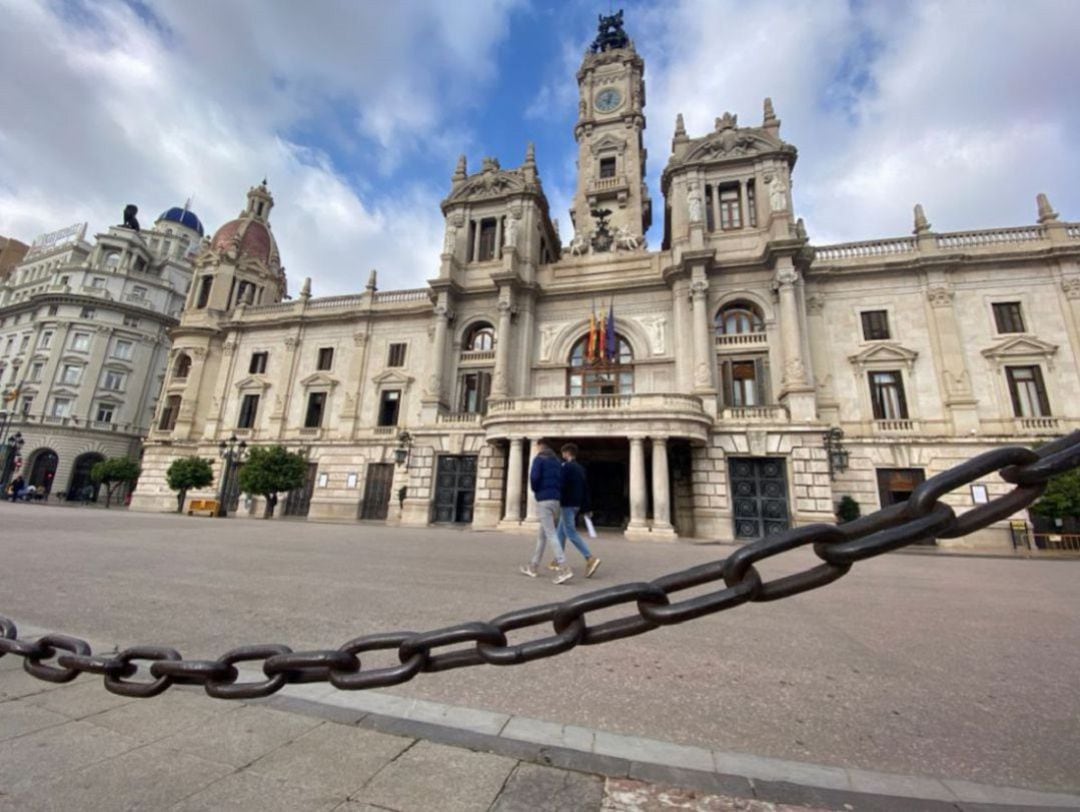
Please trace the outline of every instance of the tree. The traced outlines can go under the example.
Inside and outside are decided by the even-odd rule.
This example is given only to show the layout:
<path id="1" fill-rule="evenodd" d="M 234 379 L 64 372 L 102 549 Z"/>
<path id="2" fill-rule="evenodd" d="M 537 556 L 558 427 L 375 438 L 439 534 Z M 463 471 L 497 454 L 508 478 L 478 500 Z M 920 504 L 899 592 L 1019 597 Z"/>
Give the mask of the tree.
<path id="1" fill-rule="evenodd" d="M 1073 518 L 1080 517 L 1080 469 L 1075 469 L 1054 477 L 1049 480 L 1041 498 L 1029 508 L 1030 513 L 1051 519 L 1065 521 Z"/>
<path id="2" fill-rule="evenodd" d="M 280 445 L 251 447 L 248 459 L 241 468 L 239 474 L 240 488 L 244 493 L 265 496 L 267 506 L 263 518 L 270 518 L 273 514 L 278 492 L 292 490 L 304 484 L 307 471 L 307 461 L 303 456 L 288 451 Z"/>
<path id="3" fill-rule="evenodd" d="M 861 511 L 859 504 L 849 495 L 845 495 L 841 497 L 836 509 L 836 515 L 841 523 L 852 521 L 860 517 Z"/>
<path id="4" fill-rule="evenodd" d="M 106 503 L 106 508 L 110 507 L 112 494 L 117 487 L 136 481 L 141 473 L 139 465 L 133 460 L 126 457 L 112 457 L 97 463 L 91 469 L 91 480 L 96 484 L 104 484 L 107 490 Z"/>
<path id="5" fill-rule="evenodd" d="M 196 456 L 175 459 L 166 472 L 167 483 L 170 488 L 178 492 L 177 496 L 178 502 L 177 512 L 182 513 L 188 489 L 204 488 L 213 482 L 213 472 L 210 463 L 206 460 Z"/>

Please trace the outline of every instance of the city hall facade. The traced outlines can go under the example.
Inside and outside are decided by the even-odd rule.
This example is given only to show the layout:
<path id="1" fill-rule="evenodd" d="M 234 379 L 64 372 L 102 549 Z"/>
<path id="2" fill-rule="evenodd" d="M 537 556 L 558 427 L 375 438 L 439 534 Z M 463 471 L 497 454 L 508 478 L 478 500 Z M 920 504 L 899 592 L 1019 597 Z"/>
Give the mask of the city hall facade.
<path id="1" fill-rule="evenodd" d="M 173 345 L 132 509 L 175 510 L 164 472 L 178 456 L 201 455 L 222 471 L 218 446 L 232 437 L 249 445 L 282 444 L 310 462 L 307 483 L 284 498 L 278 513 L 324 520 L 457 525 L 506 530 L 536 527 L 526 475 L 539 438 L 575 442 L 586 465 L 596 523 L 632 538 L 746 540 L 814 521 L 832 521 L 840 497 L 853 496 L 865 513 L 905 498 L 919 482 L 977 453 L 1004 444 L 1040 442 L 1080 426 L 1080 226 L 1062 221 L 1042 196 L 1032 204 L 1034 224 L 961 233 L 937 233 L 917 206 L 911 235 L 842 245 L 814 246 L 793 209 L 791 182 L 797 149 L 780 138 L 780 122 L 769 99 L 753 125 L 725 112 L 708 133 L 688 133 L 679 117 L 655 208 L 645 184 L 643 61 L 613 18 L 604 25 L 578 71 L 579 115 L 574 133 L 579 149 L 572 235 L 560 235 L 552 220 L 533 148 L 515 169 L 489 158 L 473 173 L 461 157 L 442 206 L 446 227 L 441 261 L 422 290 L 380 290 L 375 272 L 358 294 L 313 299 L 308 281 L 291 301 L 269 221 L 273 200 L 265 184 L 251 189 L 244 212 L 203 242 Z M 224 496 L 229 511 L 262 511 L 239 494 L 234 479 L 190 497 Z M 1009 487 L 989 477 L 983 484 L 950 497 L 961 511 Z M 974 538 L 949 543 L 1007 544 L 1005 521 Z M 663 243 L 652 251 L 643 238 L 655 215 L 663 224 Z"/>

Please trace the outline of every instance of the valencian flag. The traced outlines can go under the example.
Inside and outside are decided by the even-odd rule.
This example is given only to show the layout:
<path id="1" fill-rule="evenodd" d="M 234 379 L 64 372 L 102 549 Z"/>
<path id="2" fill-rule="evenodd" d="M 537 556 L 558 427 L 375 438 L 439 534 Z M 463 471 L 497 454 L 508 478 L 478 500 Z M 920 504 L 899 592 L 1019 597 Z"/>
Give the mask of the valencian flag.
<path id="1" fill-rule="evenodd" d="M 597 327 L 597 345 L 596 360 L 601 362 L 607 359 L 606 339 L 606 312 L 601 309 Z"/>
<path id="2" fill-rule="evenodd" d="M 595 308 L 595 301 L 594 299 L 589 324 L 589 330 L 585 354 L 585 359 L 587 363 L 592 364 L 597 360 L 597 322 Z"/>
<path id="3" fill-rule="evenodd" d="M 607 315 L 606 332 L 606 359 L 611 362 L 615 361 L 618 356 L 618 349 L 615 331 L 614 311 L 613 298 Z"/>

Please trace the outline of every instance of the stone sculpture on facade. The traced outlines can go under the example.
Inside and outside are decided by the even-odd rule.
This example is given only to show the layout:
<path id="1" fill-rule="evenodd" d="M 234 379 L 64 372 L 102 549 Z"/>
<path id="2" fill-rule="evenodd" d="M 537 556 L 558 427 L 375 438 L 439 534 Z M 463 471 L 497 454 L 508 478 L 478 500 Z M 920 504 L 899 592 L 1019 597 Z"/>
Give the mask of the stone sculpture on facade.
<path id="1" fill-rule="evenodd" d="M 137 232 L 141 230 L 136 216 L 139 207 L 133 204 L 128 204 L 123 211 L 123 226 L 131 229 Z"/>
<path id="2" fill-rule="evenodd" d="M 592 249 L 598 252 L 606 252 L 611 250 L 614 238 L 609 226 L 608 219 L 613 212 L 609 209 L 594 209 L 589 212 L 595 220 L 597 224 L 593 231 L 591 239 L 591 245 Z"/>
<path id="3" fill-rule="evenodd" d="M 636 250 L 642 246 L 643 238 L 633 234 L 627 226 L 623 225 L 616 230 L 614 238 L 614 242 L 616 250 Z"/>
<path id="4" fill-rule="evenodd" d="M 687 192 L 687 196 L 689 219 L 691 223 L 701 223 L 703 219 L 703 211 L 701 198 L 698 193 L 696 184 L 690 184 Z"/>
<path id="5" fill-rule="evenodd" d="M 449 224 L 446 229 L 443 250 L 443 254 L 453 254 L 456 244 L 456 229 L 453 224 Z"/>
<path id="6" fill-rule="evenodd" d="M 591 52 L 595 54 L 618 48 L 627 48 L 630 40 L 623 29 L 623 11 L 621 10 L 613 15 L 599 15 L 598 30 L 597 36 L 590 47 Z"/>
<path id="7" fill-rule="evenodd" d="M 784 212 L 787 208 L 787 188 L 780 177 L 775 175 L 770 175 L 765 178 L 765 182 L 769 188 L 768 192 L 769 196 L 770 207 L 773 212 Z"/>
<path id="8" fill-rule="evenodd" d="M 576 233 L 569 246 L 571 255 L 576 256 L 586 255 L 589 251 L 589 242 L 585 235 L 581 233 Z"/>

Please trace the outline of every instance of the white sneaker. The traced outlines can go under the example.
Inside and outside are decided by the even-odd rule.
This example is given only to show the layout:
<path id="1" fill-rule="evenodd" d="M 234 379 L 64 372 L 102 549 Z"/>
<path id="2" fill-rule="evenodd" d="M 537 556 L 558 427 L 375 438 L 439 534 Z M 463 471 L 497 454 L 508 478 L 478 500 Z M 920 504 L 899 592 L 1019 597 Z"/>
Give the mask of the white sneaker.
<path id="1" fill-rule="evenodd" d="M 531 565 L 522 565 L 519 570 L 522 574 L 527 576 L 531 578 L 537 578 L 537 572 L 535 568 Z"/>
<path id="2" fill-rule="evenodd" d="M 561 569 L 553 580 L 553 584 L 562 584 L 567 582 L 572 579 L 574 574 L 572 569 L 567 566 Z"/>

